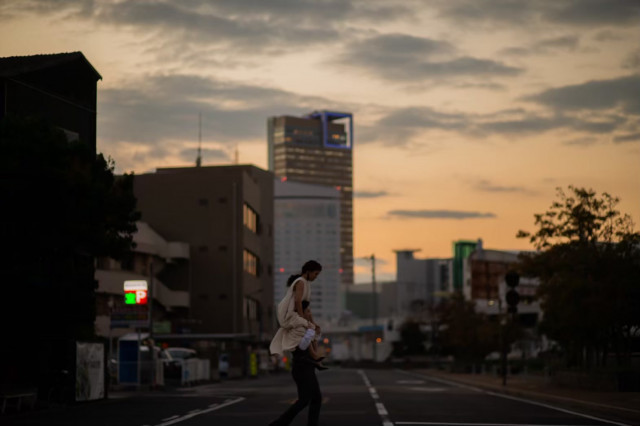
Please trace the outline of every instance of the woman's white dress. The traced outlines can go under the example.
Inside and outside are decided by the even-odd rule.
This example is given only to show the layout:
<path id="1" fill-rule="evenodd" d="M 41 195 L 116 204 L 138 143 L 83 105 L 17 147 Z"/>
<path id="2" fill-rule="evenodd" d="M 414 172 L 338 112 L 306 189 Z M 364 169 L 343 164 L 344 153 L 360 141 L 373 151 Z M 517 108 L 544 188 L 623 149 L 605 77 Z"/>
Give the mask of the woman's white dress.
<path id="1" fill-rule="evenodd" d="M 292 351 L 297 347 L 308 328 L 315 328 L 315 326 L 299 315 L 295 310 L 295 297 L 293 292 L 296 285 L 303 285 L 303 291 L 302 300 L 310 301 L 310 285 L 303 277 L 299 277 L 288 288 L 284 297 L 277 307 L 277 319 L 280 326 L 273 339 L 270 345 L 270 353 L 282 356 L 285 351 Z"/>

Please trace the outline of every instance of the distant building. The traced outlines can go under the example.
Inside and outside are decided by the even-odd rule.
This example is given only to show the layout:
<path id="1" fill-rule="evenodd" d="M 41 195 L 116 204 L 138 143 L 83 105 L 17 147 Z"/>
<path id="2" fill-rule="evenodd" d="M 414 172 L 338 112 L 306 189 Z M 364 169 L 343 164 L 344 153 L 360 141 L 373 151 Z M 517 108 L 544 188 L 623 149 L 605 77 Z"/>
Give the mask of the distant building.
<path id="1" fill-rule="evenodd" d="M 317 280 L 312 283 L 312 303 L 311 308 L 315 320 L 330 321 L 334 320 L 339 316 L 342 305 L 340 294 L 340 191 L 332 187 L 299 183 L 276 178 L 274 209 L 275 263 L 274 302 L 277 306 L 287 290 L 286 283 L 289 276 L 300 272 L 303 264 L 310 259 L 318 261 L 324 268 Z"/>
<path id="2" fill-rule="evenodd" d="M 143 220 L 169 241 L 182 241 L 190 245 L 190 267 L 188 285 L 191 324 L 179 331 L 185 333 L 248 333 L 262 341 L 270 339 L 274 325 L 273 297 L 273 216 L 274 182 L 273 174 L 253 166 L 240 165 L 234 166 L 174 168 L 158 168 L 157 172 L 135 176 L 134 191 Z"/>
<path id="3" fill-rule="evenodd" d="M 137 232 L 133 234 L 133 240 L 136 245 L 129 256 L 120 261 L 105 257 L 98 259 L 95 276 L 98 286 L 96 293 L 96 334 L 105 337 L 110 336 L 114 338 L 136 330 L 124 326 L 123 321 L 110 331 L 111 320 L 117 321 L 118 316 L 129 307 L 125 303 L 123 283 L 128 280 L 144 280 L 152 290 L 149 294 L 153 300 L 153 307 L 152 311 L 155 328 L 167 333 L 177 330 L 184 325 L 189 313 L 189 266 L 190 249 L 188 244 L 180 242 L 168 242 L 145 222 L 137 222 Z"/>
<path id="4" fill-rule="evenodd" d="M 341 270 L 341 283 L 349 286 L 354 283 L 353 266 L 353 161 L 352 157 L 353 139 L 353 114 L 325 111 L 316 111 L 303 117 L 281 116 L 268 118 L 268 159 L 269 169 L 278 177 L 297 182 L 329 186 L 336 188 L 341 194 L 340 212 L 341 224 L 340 242 Z M 348 128 L 337 120 L 348 119 Z"/>
<path id="5" fill-rule="evenodd" d="M 496 315 L 501 311 L 506 312 L 505 294 L 508 289 L 505 280 L 507 272 L 516 268 L 518 261 L 518 251 L 510 251 L 490 250 L 480 247 L 471 253 L 464 263 L 464 279 L 465 283 L 464 290 L 465 299 L 474 301 L 476 305 L 476 310 L 492 315 Z M 518 306 L 518 315 L 523 324 L 532 327 L 537 323 L 542 312 L 536 294 L 539 283 L 537 279 L 521 277 L 516 290 L 520 296 L 520 302 Z"/>
<path id="6" fill-rule="evenodd" d="M 96 149 L 96 115 L 97 81 L 103 79 L 81 52 L 9 57 L 0 58 L 0 119 L 8 115 L 41 117 L 63 130 L 70 139 L 78 139 L 87 144 L 95 153 Z"/>
<path id="7" fill-rule="evenodd" d="M 463 269 L 465 260 L 478 246 L 482 247 L 482 240 L 472 241 L 461 240 L 453 242 L 453 258 L 452 281 L 453 291 L 463 291 L 464 283 Z"/>
<path id="8" fill-rule="evenodd" d="M 429 310 L 437 306 L 443 296 L 451 292 L 452 271 L 453 265 L 452 259 L 418 259 L 414 257 L 415 250 L 397 250 L 396 254 L 397 264 L 397 308 L 397 312 L 406 315 L 416 315 L 429 316 Z"/>
<path id="9" fill-rule="evenodd" d="M 397 286 L 395 282 L 381 282 L 376 284 L 376 290 L 374 295 L 371 284 L 358 284 L 347 288 L 345 293 L 346 307 L 346 311 L 352 316 L 358 319 L 372 319 L 374 314 L 374 298 L 375 300 L 375 314 L 378 319 L 387 319 L 395 317 L 397 314 L 396 300 Z"/>

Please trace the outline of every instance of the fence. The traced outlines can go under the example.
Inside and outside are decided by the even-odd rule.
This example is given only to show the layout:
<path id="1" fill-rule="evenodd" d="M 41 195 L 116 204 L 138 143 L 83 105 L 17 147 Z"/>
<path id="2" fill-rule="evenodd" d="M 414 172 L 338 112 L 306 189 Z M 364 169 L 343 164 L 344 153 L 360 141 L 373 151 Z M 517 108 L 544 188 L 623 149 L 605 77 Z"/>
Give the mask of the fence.
<path id="1" fill-rule="evenodd" d="M 182 360 L 182 366 L 181 385 L 187 385 L 196 382 L 203 381 L 207 381 L 211 379 L 210 361 L 207 359 L 200 359 L 192 358 L 190 359 Z"/>

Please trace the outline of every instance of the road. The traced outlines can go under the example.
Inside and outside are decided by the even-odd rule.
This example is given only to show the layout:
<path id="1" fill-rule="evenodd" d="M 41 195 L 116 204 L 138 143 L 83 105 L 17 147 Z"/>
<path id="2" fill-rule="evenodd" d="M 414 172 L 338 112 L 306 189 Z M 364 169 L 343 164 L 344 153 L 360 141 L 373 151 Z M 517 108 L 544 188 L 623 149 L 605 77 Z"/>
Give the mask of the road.
<path id="1" fill-rule="evenodd" d="M 625 425 L 618 422 L 610 421 L 517 398 L 509 397 L 401 370 L 363 370 L 334 368 L 317 374 L 323 393 L 323 404 L 320 424 L 329 426 L 380 425 L 478 426 L 517 425 Z M 286 409 L 296 398 L 295 387 L 289 374 L 283 373 L 254 379 L 234 380 L 199 386 L 141 393 L 114 393 L 109 400 L 67 407 L 12 414 L 0 418 L 2 426 L 70 425 L 97 426 L 212 426 L 265 426 Z M 293 422 L 293 426 L 306 426 L 306 409 Z"/>

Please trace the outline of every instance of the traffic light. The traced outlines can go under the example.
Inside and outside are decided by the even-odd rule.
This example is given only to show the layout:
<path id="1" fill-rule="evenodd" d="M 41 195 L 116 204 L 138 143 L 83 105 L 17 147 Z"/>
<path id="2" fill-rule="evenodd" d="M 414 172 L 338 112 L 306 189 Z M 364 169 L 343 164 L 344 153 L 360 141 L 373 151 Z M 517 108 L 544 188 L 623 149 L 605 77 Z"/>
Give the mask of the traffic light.
<path id="1" fill-rule="evenodd" d="M 520 298 L 519 294 L 515 289 L 519 282 L 519 274 L 514 271 L 510 271 L 506 273 L 505 279 L 506 283 L 509 289 L 506 293 L 506 301 L 508 306 L 507 311 L 508 313 L 517 314 L 517 306 L 519 302 Z"/>

